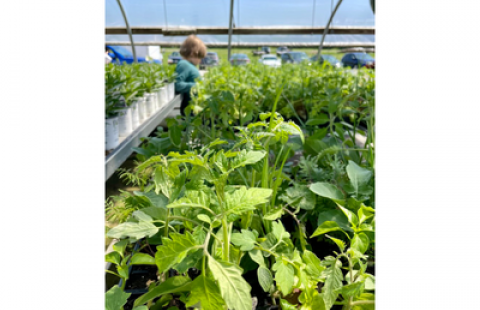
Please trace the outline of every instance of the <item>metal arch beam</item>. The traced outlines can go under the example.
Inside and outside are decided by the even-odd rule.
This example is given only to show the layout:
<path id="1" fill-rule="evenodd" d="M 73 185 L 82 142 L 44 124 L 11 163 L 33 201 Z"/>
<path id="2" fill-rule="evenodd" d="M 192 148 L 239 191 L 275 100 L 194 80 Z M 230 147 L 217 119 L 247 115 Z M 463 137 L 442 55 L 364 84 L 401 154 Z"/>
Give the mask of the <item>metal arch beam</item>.
<path id="1" fill-rule="evenodd" d="M 127 32 L 129 36 L 131 44 L 132 51 L 133 53 L 134 62 L 136 63 L 138 62 L 137 60 L 135 47 L 133 39 L 132 32 L 127 19 L 124 9 L 122 5 L 121 0 L 117 0 L 117 2 L 119 6 L 123 16 L 126 26 Z"/>
<path id="2" fill-rule="evenodd" d="M 159 27 L 131 27 L 132 34 L 139 34 L 143 35 L 150 34 L 154 34 L 168 36 L 184 36 L 192 34 L 199 35 L 228 35 L 230 28 L 228 27 L 175 27 L 171 28 Z M 325 31 L 325 27 L 236 27 L 232 29 L 232 35 L 293 35 L 304 34 L 308 35 L 315 34 L 323 34 Z M 340 26 L 336 26 L 334 27 L 329 27 L 327 34 L 344 35 L 348 34 L 351 35 L 359 34 L 366 35 L 375 35 L 375 27 Z M 105 35 L 123 35 L 128 34 L 128 30 L 124 27 L 105 27 Z"/>
<path id="3" fill-rule="evenodd" d="M 327 33 L 328 33 L 329 27 L 339 7 L 343 0 L 338 0 L 338 2 L 335 7 L 335 8 L 331 14 L 331 15 L 326 26 L 319 45 L 318 52 L 318 57 L 320 57 L 323 44 Z"/>
<path id="4" fill-rule="evenodd" d="M 229 20 L 228 39 L 228 60 L 230 60 L 231 52 L 231 40 L 233 29 L 233 12 L 234 0 L 231 0 L 230 3 L 230 13 Z"/>
<path id="5" fill-rule="evenodd" d="M 231 45 L 233 47 L 259 47 L 264 46 L 277 47 L 281 46 L 294 47 L 318 47 L 318 42 L 232 42 Z M 325 42 L 322 46 L 330 48 L 336 47 L 341 48 L 352 47 L 356 47 L 375 48 L 375 42 Z M 137 46 L 153 46 L 172 47 L 176 47 L 180 46 L 183 42 L 172 42 L 150 41 L 146 41 L 144 42 L 139 42 L 133 43 Z M 227 48 L 229 44 L 226 42 L 215 42 L 211 43 L 205 43 L 206 46 L 212 48 L 212 47 Z M 127 46 L 131 43 L 124 41 L 109 41 L 108 44 L 116 46 L 118 45 L 123 46 Z"/>

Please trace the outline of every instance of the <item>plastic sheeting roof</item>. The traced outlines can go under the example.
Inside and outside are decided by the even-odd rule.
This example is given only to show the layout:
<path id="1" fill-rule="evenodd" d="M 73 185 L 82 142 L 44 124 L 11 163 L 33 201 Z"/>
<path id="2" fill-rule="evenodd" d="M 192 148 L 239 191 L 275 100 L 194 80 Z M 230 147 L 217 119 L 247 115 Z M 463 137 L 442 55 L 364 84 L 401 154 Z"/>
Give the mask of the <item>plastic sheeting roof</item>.
<path id="1" fill-rule="evenodd" d="M 121 0 L 131 27 L 140 26 L 167 27 L 198 26 L 228 27 L 230 0 Z M 338 0 L 235 0 L 233 21 L 236 27 L 273 26 L 290 27 L 324 27 L 328 20 Z M 343 0 L 330 26 L 375 26 L 375 18 L 371 8 L 369 0 Z M 231 41 L 238 42 L 319 42 L 321 35 L 233 35 Z M 106 27 L 118 26 L 124 27 L 125 23 L 116 0 L 106 0 Z M 374 42 L 374 35 L 327 35 L 325 42 Z M 176 37 L 157 35 L 134 35 L 134 41 L 182 42 L 186 36 Z M 225 35 L 198 35 L 205 42 L 227 42 L 229 37 Z M 128 35 L 106 35 L 106 41 L 128 41 Z"/>

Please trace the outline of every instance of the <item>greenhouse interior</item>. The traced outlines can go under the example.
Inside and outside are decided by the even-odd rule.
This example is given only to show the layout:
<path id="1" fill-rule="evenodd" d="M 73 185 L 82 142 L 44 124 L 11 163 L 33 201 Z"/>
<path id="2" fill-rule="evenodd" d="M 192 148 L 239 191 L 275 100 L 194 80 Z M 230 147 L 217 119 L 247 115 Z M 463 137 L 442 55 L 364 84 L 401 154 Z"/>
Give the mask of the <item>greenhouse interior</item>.
<path id="1" fill-rule="evenodd" d="M 220 310 L 294 310 L 375 310 L 375 0 L 175 0 L 105 0 L 105 310 Z"/>

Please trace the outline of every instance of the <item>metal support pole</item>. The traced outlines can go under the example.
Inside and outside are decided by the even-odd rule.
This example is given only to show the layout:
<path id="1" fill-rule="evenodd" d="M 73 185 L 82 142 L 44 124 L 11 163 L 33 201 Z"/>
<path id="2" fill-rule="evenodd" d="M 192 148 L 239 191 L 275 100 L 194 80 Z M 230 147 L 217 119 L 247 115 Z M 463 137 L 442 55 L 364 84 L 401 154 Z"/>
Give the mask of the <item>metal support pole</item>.
<path id="1" fill-rule="evenodd" d="M 334 9 L 326 26 L 323 33 L 321 41 L 319 45 L 318 54 L 318 58 L 320 57 L 325 37 L 328 32 L 329 28 L 335 14 L 343 0 L 338 0 L 338 2 Z"/>
<path id="2" fill-rule="evenodd" d="M 234 0 L 231 0 L 230 3 L 230 15 L 229 22 L 228 41 L 228 61 L 230 60 L 231 52 L 231 38 L 233 31 L 233 12 Z"/>
<path id="3" fill-rule="evenodd" d="M 117 2 L 119 6 L 126 24 L 127 31 L 130 39 L 133 54 L 134 62 L 137 63 L 138 63 L 136 55 L 136 52 L 133 40 L 132 33 L 131 29 L 128 22 L 125 12 L 120 0 L 117 0 Z"/>

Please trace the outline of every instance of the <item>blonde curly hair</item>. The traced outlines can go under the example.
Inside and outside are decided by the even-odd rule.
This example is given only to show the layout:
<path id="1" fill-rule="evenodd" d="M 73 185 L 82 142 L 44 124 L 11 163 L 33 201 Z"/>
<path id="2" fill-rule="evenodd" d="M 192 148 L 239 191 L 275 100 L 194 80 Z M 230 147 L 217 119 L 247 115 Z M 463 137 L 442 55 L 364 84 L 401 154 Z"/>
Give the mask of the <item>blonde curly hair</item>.
<path id="1" fill-rule="evenodd" d="M 202 59 L 206 56 L 206 50 L 207 50 L 205 45 L 199 38 L 194 35 L 191 35 L 187 37 L 187 38 L 182 44 L 180 48 L 180 53 L 184 58 L 195 57 Z"/>

